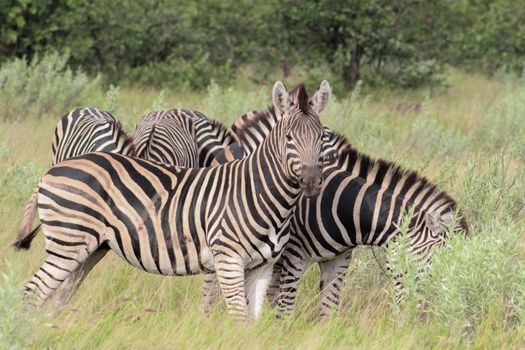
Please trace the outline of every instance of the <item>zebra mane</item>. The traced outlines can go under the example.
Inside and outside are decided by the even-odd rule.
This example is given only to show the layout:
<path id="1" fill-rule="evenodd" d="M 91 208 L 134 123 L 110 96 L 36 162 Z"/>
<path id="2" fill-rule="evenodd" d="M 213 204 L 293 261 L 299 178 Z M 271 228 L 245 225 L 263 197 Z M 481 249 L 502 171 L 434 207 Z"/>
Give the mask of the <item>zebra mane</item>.
<path id="1" fill-rule="evenodd" d="M 304 113 L 307 113 L 309 108 L 310 108 L 309 103 L 309 97 L 307 93 L 303 82 L 296 87 L 290 93 L 291 96 L 294 96 L 296 91 L 297 96 L 297 100 L 299 109 Z"/>
<path id="2" fill-rule="evenodd" d="M 245 113 L 235 121 L 231 128 L 232 132 L 238 137 L 242 137 L 246 133 L 253 127 L 261 123 L 265 126 L 270 129 L 282 118 L 282 114 L 272 105 L 269 105 L 265 111 L 253 111 Z M 303 83 L 301 83 L 288 92 L 288 94 L 292 102 L 302 104 L 306 109 L 308 106 L 308 96 Z"/>

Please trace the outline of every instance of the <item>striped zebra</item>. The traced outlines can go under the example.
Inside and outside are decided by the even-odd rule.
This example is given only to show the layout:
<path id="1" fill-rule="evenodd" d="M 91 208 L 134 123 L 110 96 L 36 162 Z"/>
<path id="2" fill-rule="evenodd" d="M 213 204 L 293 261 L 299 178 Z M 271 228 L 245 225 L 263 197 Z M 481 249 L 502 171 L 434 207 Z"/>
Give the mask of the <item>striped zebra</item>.
<path id="1" fill-rule="evenodd" d="M 52 165 L 64 160 L 91 152 L 99 151 L 119 153 L 125 155 L 134 155 L 134 147 L 133 140 L 127 136 L 120 122 L 111 113 L 95 108 L 78 108 L 63 116 L 59 121 L 55 129 L 52 145 Z"/>
<path id="2" fill-rule="evenodd" d="M 52 166 L 66 159 L 92 152 L 99 151 L 119 153 L 124 155 L 133 156 L 135 152 L 133 140 L 126 134 L 120 122 L 111 113 L 95 108 L 78 108 L 66 114 L 59 120 L 56 126 L 52 143 Z M 38 224 L 33 230 L 33 224 L 35 213 L 33 209 L 36 203 L 38 193 L 36 188 L 27 203 L 22 216 L 23 225 L 19 228 L 21 232 L 32 232 L 28 237 L 29 243 L 40 227 Z M 22 245 L 27 244 L 22 241 Z"/>
<path id="3" fill-rule="evenodd" d="M 163 110 L 149 113 L 142 118 L 138 124 L 134 136 L 137 157 L 145 159 L 157 161 L 169 165 L 174 165 L 192 168 L 198 166 L 198 149 L 195 126 L 192 120 L 182 113 L 178 113 L 178 110 Z"/>
<path id="4" fill-rule="evenodd" d="M 405 214 L 412 207 L 414 211 L 408 234 L 410 238 L 410 252 L 422 259 L 422 263 L 429 263 L 432 247 L 440 245 L 447 236 L 447 228 L 454 224 L 458 230 L 469 231 L 466 221 L 463 216 L 458 222 L 454 221 L 457 208 L 456 202 L 445 193 L 440 191 L 426 179 L 414 172 L 403 170 L 393 163 L 383 160 L 374 160 L 354 149 L 343 136 L 328 130 L 329 141 L 325 140 L 325 151 L 335 156 L 331 165 L 325 165 L 323 172 L 323 184 L 319 196 L 313 199 L 300 198 L 291 219 L 291 237 L 280 260 L 275 264 L 274 273 L 268 295 L 271 305 L 278 307 L 277 316 L 289 315 L 294 308 L 298 282 L 308 267 L 317 262 L 320 268 L 320 317 L 324 321 L 339 304 L 340 293 L 351 258 L 352 249 L 358 245 L 385 246 L 400 232 L 398 228 Z M 240 144 L 248 154 L 263 141 L 282 116 L 273 107 L 264 112 L 251 112 L 244 115 L 234 123 L 232 130 L 237 133 Z M 213 274 L 205 277 L 205 311 L 209 311 L 217 299 L 217 291 L 214 287 Z M 399 291 L 402 287 L 397 278 L 395 288 Z"/>
<path id="5" fill-rule="evenodd" d="M 235 135 L 218 121 L 210 120 L 200 112 L 182 109 L 172 109 L 162 111 L 152 112 L 143 117 L 137 126 L 134 138 L 138 157 L 161 162 L 167 164 L 188 167 L 206 167 L 211 165 L 215 155 L 220 152 L 227 146 L 235 142 Z"/>
<path id="6" fill-rule="evenodd" d="M 46 243 L 46 260 L 25 287 L 25 297 L 36 296 L 35 306 L 42 306 L 53 293 L 71 294 L 89 271 L 110 249 L 134 266 L 148 272 L 166 275 L 188 275 L 215 271 L 230 313 L 241 319 L 260 316 L 262 303 L 272 272 L 273 263 L 278 259 L 289 237 L 287 228 L 292 210 L 301 194 L 312 196 L 318 193 L 321 183 L 321 154 L 324 131 L 317 115 L 324 106 L 316 104 L 315 95 L 310 102 L 304 87 L 299 88 L 297 101 L 290 104 L 288 94 L 282 83 L 276 82 L 273 91 L 273 102 L 284 115 L 257 150 L 245 158 L 215 167 L 191 169 L 175 167 L 112 153 L 92 153 L 62 162 L 52 167 L 39 183 L 37 203 Z M 26 247 L 28 232 L 21 232 L 13 245 L 19 248 Z"/>

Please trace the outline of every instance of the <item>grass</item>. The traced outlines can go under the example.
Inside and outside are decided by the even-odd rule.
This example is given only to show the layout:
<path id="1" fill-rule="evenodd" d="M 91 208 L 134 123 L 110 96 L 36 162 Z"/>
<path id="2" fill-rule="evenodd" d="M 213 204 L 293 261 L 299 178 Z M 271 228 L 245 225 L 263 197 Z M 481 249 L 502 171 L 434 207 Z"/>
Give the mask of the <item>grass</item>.
<path id="1" fill-rule="evenodd" d="M 201 276 L 172 278 L 150 275 L 131 267 L 111 253 L 96 267 L 62 313 L 56 316 L 21 313 L 19 295 L 24 281 L 34 273 L 43 260 L 43 240 L 40 234 L 29 252 L 13 252 L 9 245 L 14 238 L 25 201 L 51 162 L 50 147 L 53 129 L 60 115 L 33 113 L 18 121 L 0 121 L 0 336 L 0 348 L 73 348 L 77 349 L 166 348 L 383 348 L 518 348 L 525 345 L 525 251 L 523 243 L 525 232 L 525 87 L 522 82 L 505 79 L 493 80 L 450 70 L 448 90 L 403 92 L 359 90 L 350 95 L 337 91 L 322 119 L 325 124 L 345 134 L 357 148 L 376 157 L 383 157 L 420 171 L 456 197 L 469 218 L 473 231 L 470 240 L 455 236 L 437 253 L 429 277 L 407 281 L 408 286 L 420 289 L 398 307 L 394 305 L 389 277 L 385 276 L 368 248 L 357 249 L 344 290 L 341 309 L 326 325 L 317 323 L 319 270 L 313 266 L 302 281 L 296 312 L 290 319 L 276 321 L 268 308 L 257 324 L 237 325 L 227 315 L 222 304 L 209 320 L 202 315 Z M 264 108 L 270 101 L 271 86 L 256 86 L 245 83 L 242 89 L 225 89 L 212 84 L 207 92 L 142 90 L 122 87 L 107 93 L 92 93 L 77 104 L 112 109 L 131 133 L 136 122 L 144 112 L 159 108 L 181 107 L 199 110 L 227 124 L 246 111 Z M 422 104 L 421 113 L 395 110 L 399 103 Z M 411 306 L 418 297 L 426 300 L 423 309 L 416 312 Z M 378 248 L 379 260 L 383 262 L 385 253 Z"/>

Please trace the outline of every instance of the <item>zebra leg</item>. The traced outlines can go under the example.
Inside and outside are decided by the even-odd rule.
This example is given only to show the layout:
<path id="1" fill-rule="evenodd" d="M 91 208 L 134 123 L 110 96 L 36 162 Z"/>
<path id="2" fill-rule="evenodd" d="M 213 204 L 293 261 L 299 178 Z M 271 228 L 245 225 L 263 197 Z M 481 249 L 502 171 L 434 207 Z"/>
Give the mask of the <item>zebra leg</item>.
<path id="1" fill-rule="evenodd" d="M 275 308 L 277 305 L 279 294 L 280 282 L 280 278 L 281 272 L 283 265 L 281 258 L 274 265 L 272 275 L 267 293 L 267 297 L 271 308 Z"/>
<path id="2" fill-rule="evenodd" d="M 423 252 L 419 252 L 415 251 L 415 246 L 411 248 L 410 253 L 414 259 L 413 263 L 418 265 L 418 269 L 416 272 L 416 283 L 418 283 L 421 278 L 430 273 L 429 270 L 432 260 L 432 252 L 429 250 Z M 404 273 L 400 271 L 396 271 L 392 266 L 390 261 L 386 260 L 386 269 L 388 273 L 392 276 L 394 291 L 395 302 L 399 305 L 405 297 L 407 291 L 403 282 Z M 416 295 L 420 295 L 421 291 L 417 286 L 415 291 Z M 418 301 L 418 307 L 423 306 L 424 301 Z"/>
<path id="3" fill-rule="evenodd" d="M 71 297 L 77 290 L 87 275 L 92 269 L 107 253 L 108 249 L 104 248 L 100 248 L 92 254 L 74 271 L 68 277 L 56 291 L 48 302 L 53 303 L 53 309 L 57 310 L 61 308 L 69 301 Z"/>
<path id="4" fill-rule="evenodd" d="M 283 263 L 280 278 L 280 288 L 277 306 L 277 317 L 280 318 L 284 316 L 289 316 L 294 309 L 298 283 L 306 270 L 312 262 L 301 254 L 296 254 L 295 252 L 292 254 L 283 255 Z"/>
<path id="5" fill-rule="evenodd" d="M 321 321 L 326 321 L 333 310 L 337 309 L 340 299 L 340 292 L 344 284 L 345 279 L 349 264 L 350 264 L 352 255 L 352 250 L 350 250 L 329 261 L 319 262 L 320 270 L 320 317 Z"/>
<path id="6" fill-rule="evenodd" d="M 249 272 L 246 277 L 246 293 L 248 305 L 248 315 L 250 319 L 257 320 L 261 314 L 265 296 L 268 289 L 268 286 L 272 277 L 273 268 L 273 264 L 266 264 L 258 268 Z"/>
<path id="7" fill-rule="evenodd" d="M 401 281 L 403 277 L 403 273 L 396 273 L 392 267 L 390 262 L 387 260 L 385 264 L 386 270 L 390 275 L 391 276 L 394 290 L 394 293 L 395 303 L 399 305 L 401 302 L 403 298 L 404 290 L 404 286 L 402 282 Z"/>
<path id="8" fill-rule="evenodd" d="M 217 277 L 220 287 L 225 299 L 229 313 L 233 315 L 237 320 L 244 321 L 247 317 L 247 302 L 245 290 L 245 269 L 243 261 L 240 259 L 232 259 L 232 257 L 221 255 L 217 255 L 215 258 L 215 265 Z"/>
<path id="9" fill-rule="evenodd" d="M 39 308 L 43 306 L 57 290 L 63 286 L 65 281 L 99 248 L 100 244 L 98 240 L 90 234 L 78 230 L 64 229 L 58 225 L 52 226 L 43 223 L 42 226 L 45 238 L 46 256 L 42 265 L 29 282 L 25 285 L 23 295 L 26 307 L 33 306 Z M 37 299 L 29 301 L 29 299 L 35 295 Z M 51 308 L 51 312 L 56 311 Z"/>
<path id="10" fill-rule="evenodd" d="M 221 291 L 220 288 L 217 277 L 215 273 L 205 273 L 204 276 L 203 291 L 204 311 L 205 315 L 210 315 L 213 310 L 218 303 Z"/>

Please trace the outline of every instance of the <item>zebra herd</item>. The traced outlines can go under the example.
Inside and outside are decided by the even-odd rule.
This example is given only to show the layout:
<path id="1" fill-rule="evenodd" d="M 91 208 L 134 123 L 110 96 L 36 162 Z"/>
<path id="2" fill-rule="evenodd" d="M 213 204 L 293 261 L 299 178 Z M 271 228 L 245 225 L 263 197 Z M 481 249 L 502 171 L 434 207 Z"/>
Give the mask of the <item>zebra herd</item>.
<path id="1" fill-rule="evenodd" d="M 140 120 L 133 138 L 127 136 L 119 122 L 110 114 L 94 108 L 77 109 L 64 116 L 58 123 L 53 140 L 53 166 L 42 178 L 27 203 L 14 247 L 27 249 L 41 226 L 45 239 L 46 256 L 43 264 L 24 288 L 25 301 L 39 307 L 49 303 L 58 308 L 65 304 L 92 268 L 111 250 L 135 267 L 152 273 L 178 276 L 204 273 L 204 311 L 209 314 L 222 292 L 230 313 L 240 320 L 259 318 L 266 296 L 279 317 L 290 314 L 294 306 L 298 282 L 308 267 L 315 262 L 320 265 L 321 319 L 326 319 L 339 302 L 341 289 L 354 247 L 360 245 L 385 246 L 401 232 L 399 228 L 407 212 L 411 212 L 409 228 L 410 253 L 429 264 L 433 248 L 442 244 L 450 230 L 468 232 L 468 227 L 454 200 L 417 173 L 403 170 L 391 162 L 373 159 L 355 150 L 345 138 L 322 125 L 318 116 L 328 104 L 331 92 L 328 82 L 323 81 L 311 99 L 302 84 L 288 92 L 281 82 L 275 82 L 272 94 L 273 105 L 263 112 L 250 112 L 240 117 L 230 129 L 198 112 L 179 109 L 149 113 Z M 32 228 L 38 207 L 40 226 Z M 397 289 L 403 288 L 397 274 L 394 279 Z"/>

